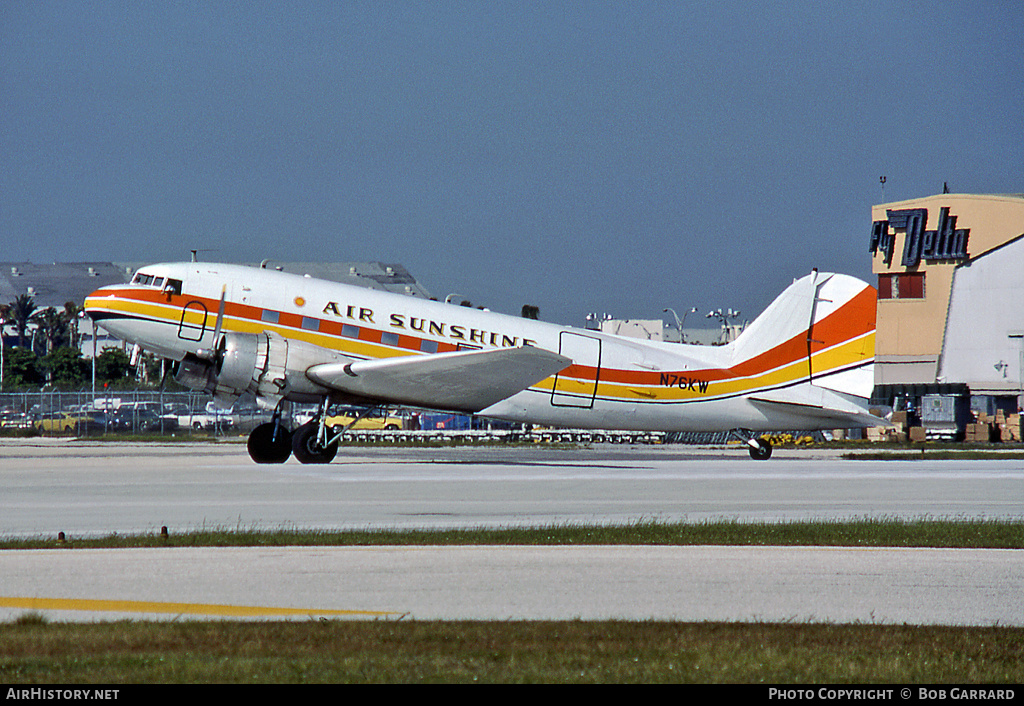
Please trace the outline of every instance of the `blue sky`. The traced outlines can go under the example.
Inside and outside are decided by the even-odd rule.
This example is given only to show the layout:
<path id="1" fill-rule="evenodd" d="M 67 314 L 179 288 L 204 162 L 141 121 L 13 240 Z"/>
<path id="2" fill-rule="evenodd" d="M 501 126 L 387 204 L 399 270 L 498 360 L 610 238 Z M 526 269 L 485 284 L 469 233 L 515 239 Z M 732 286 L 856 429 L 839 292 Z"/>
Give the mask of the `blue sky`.
<path id="1" fill-rule="evenodd" d="M 1017 2 L 777 2 L 385 2 L 147 2 L 10 1 L 0 5 L 0 223 L 5 261 L 180 260 L 198 248 L 204 260 L 304 260 L 401 262 L 439 298 L 456 291 L 477 304 L 516 315 L 524 302 L 538 305 L 543 319 L 580 326 L 589 311 L 624 318 L 660 318 L 664 308 L 740 308 L 745 318 L 761 311 L 786 284 L 816 267 L 869 278 L 870 206 L 883 201 L 879 177 L 886 175 L 885 202 L 942 192 L 1024 193 L 1024 4 Z"/>

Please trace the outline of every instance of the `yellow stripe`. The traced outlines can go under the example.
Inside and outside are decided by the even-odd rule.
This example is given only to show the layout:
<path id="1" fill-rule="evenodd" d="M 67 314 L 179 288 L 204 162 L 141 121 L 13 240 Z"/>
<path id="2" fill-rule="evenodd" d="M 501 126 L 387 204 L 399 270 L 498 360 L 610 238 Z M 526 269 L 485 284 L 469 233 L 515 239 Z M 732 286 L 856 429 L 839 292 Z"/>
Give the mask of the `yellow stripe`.
<path id="1" fill-rule="evenodd" d="M 100 612 L 158 613 L 246 617 L 283 616 L 292 615 L 317 615 L 379 617 L 401 615 L 395 612 L 373 611 L 334 610 L 307 608 L 295 608 L 252 606 L 144 601 L 114 600 L 7 597 L 0 596 L 0 607 L 30 610 L 66 610 Z"/>
<path id="2" fill-rule="evenodd" d="M 704 393 L 675 387 L 645 386 L 641 384 L 598 382 L 597 396 L 615 401 L 635 401 L 638 397 L 665 401 L 706 400 L 739 395 L 804 379 L 808 377 L 808 360 L 802 358 L 746 376 L 711 380 Z M 287 338 L 300 340 L 348 355 L 366 358 L 378 358 L 417 355 L 418 351 L 392 348 L 386 345 L 270 324 L 252 319 L 226 316 L 223 329 L 243 333 L 258 333 L 269 329 Z M 812 366 L 815 376 L 855 363 L 862 363 L 872 358 L 874 353 L 875 331 L 870 332 L 814 353 Z M 141 314 L 173 324 L 179 323 L 178 318 L 168 318 L 166 311 L 178 316 L 181 308 L 117 298 L 91 301 L 93 307 L 133 314 Z M 578 380 L 564 376 L 559 377 L 559 392 L 589 397 L 594 391 L 593 380 Z M 533 385 L 533 390 L 550 393 L 556 384 L 553 376 Z M 201 312 L 189 313 L 189 320 L 194 319 L 193 325 L 204 324 Z M 214 314 L 206 313 L 207 319 Z"/>
<path id="3" fill-rule="evenodd" d="M 731 377 L 710 381 L 705 393 L 672 387 L 653 386 L 647 387 L 635 384 L 599 383 L 597 396 L 627 401 L 641 395 L 649 399 L 652 392 L 655 399 L 668 401 L 712 399 L 724 396 L 733 396 L 808 379 L 808 366 L 806 358 L 801 358 L 776 368 L 747 376 Z M 814 353 L 812 366 L 815 378 L 853 364 L 861 364 L 873 359 L 875 333 L 871 333 Z M 546 383 L 535 386 L 550 389 Z"/>
<path id="4" fill-rule="evenodd" d="M 418 351 L 391 348 L 385 345 L 290 327 L 270 324 L 258 320 L 225 315 L 223 322 L 224 331 L 256 334 L 266 331 L 272 331 L 290 339 L 296 339 L 356 357 L 377 358 L 417 355 Z M 145 317 L 176 326 L 180 323 L 182 308 L 126 299 L 105 299 L 96 301 L 89 300 L 88 306 L 95 309 L 102 309 L 112 312 Z M 216 312 L 203 312 L 190 308 L 185 315 L 185 323 L 197 327 L 204 325 L 212 330 L 216 316 Z"/>

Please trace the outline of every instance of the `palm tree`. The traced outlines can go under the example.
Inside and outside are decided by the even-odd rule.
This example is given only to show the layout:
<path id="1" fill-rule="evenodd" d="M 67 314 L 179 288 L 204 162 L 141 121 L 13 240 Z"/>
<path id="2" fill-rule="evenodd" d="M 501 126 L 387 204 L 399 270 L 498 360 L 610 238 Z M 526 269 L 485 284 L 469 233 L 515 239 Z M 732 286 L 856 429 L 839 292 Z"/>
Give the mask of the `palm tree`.
<path id="1" fill-rule="evenodd" d="M 68 345 L 73 348 L 78 348 L 79 342 L 78 331 L 79 333 L 79 314 L 82 308 L 72 301 L 67 301 L 64 306 L 64 310 L 63 314 L 66 320 L 67 324 Z"/>
<path id="2" fill-rule="evenodd" d="M 36 324 L 37 330 L 43 335 L 46 345 L 46 354 L 50 353 L 56 345 L 60 344 L 67 336 L 69 322 L 64 311 L 59 312 L 52 306 L 36 313 L 31 317 L 30 322 Z"/>
<path id="3" fill-rule="evenodd" d="M 0 346 L 3 346 L 3 331 L 8 323 L 12 321 L 11 304 L 0 304 Z"/>
<path id="4" fill-rule="evenodd" d="M 33 297 L 28 294 L 21 294 L 10 305 L 10 309 L 11 321 L 14 325 L 18 334 L 18 347 L 24 347 L 24 338 L 29 322 L 37 308 Z"/>

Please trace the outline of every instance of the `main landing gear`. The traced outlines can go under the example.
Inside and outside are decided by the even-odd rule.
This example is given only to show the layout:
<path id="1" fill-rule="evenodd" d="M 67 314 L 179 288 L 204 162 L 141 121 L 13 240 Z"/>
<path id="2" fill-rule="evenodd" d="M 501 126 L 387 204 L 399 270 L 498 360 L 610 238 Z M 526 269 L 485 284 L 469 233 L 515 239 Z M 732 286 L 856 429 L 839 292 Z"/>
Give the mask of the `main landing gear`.
<path id="1" fill-rule="evenodd" d="M 293 435 L 281 421 L 281 411 L 279 406 L 275 411 L 271 422 L 262 424 L 253 429 L 248 438 L 247 447 L 250 456 L 255 463 L 268 464 L 284 463 L 288 459 L 292 452 Z"/>
<path id="2" fill-rule="evenodd" d="M 293 454 L 298 461 L 304 464 L 329 464 L 336 456 L 340 439 L 353 425 L 372 412 L 374 408 L 368 408 L 345 427 L 328 427 L 326 422 L 329 402 L 326 398 L 315 418 L 291 431 L 283 424 L 280 405 L 275 411 L 271 422 L 259 425 L 249 435 L 247 445 L 249 454 L 254 462 L 264 464 L 284 463 Z"/>
<path id="3" fill-rule="evenodd" d="M 331 433 L 317 418 L 302 425 L 293 433 L 291 449 L 297 460 L 304 464 L 323 464 L 330 463 L 336 455 L 338 450 L 338 439 L 336 435 L 331 444 Z"/>
<path id="4" fill-rule="evenodd" d="M 748 445 L 750 457 L 755 460 L 766 460 L 770 458 L 772 453 L 772 446 L 770 441 L 763 437 L 754 437 L 749 433 L 743 433 L 742 430 L 730 430 L 732 435 Z"/>
<path id="5" fill-rule="evenodd" d="M 302 425 L 293 432 L 289 431 L 282 423 L 269 422 L 258 426 L 249 434 L 247 444 L 248 453 L 254 462 L 262 464 L 280 464 L 286 462 L 293 453 L 300 462 L 306 464 L 327 464 L 337 455 L 338 445 L 336 439 L 333 444 L 323 440 L 319 436 L 320 424 L 314 420 Z"/>

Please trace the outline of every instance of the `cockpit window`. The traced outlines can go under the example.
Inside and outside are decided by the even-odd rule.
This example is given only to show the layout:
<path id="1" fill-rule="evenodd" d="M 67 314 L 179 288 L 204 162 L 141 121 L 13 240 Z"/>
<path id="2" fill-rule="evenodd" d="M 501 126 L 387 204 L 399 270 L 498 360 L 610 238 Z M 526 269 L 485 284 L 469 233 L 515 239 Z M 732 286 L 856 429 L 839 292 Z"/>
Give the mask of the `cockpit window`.
<path id="1" fill-rule="evenodd" d="M 163 277 L 145 273 L 140 271 L 133 276 L 131 283 L 137 285 L 150 286 L 164 290 L 180 296 L 182 289 L 182 281 L 177 279 Z"/>

